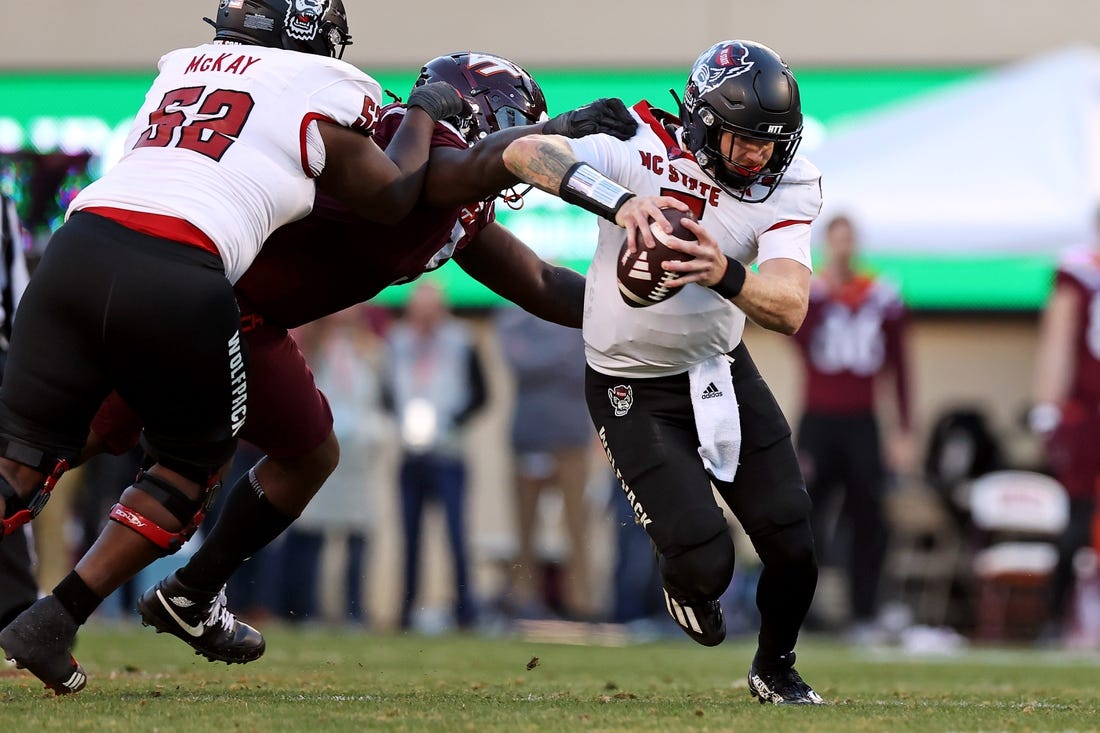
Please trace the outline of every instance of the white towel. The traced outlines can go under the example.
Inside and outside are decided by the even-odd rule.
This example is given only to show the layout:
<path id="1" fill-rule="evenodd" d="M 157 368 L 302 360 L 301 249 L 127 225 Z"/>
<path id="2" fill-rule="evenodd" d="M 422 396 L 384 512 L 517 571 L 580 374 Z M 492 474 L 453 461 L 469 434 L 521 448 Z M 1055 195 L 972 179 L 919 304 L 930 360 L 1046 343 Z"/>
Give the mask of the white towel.
<path id="1" fill-rule="evenodd" d="M 694 415 L 700 442 L 699 453 L 707 470 L 715 479 L 726 482 L 732 482 L 736 474 L 739 458 L 741 439 L 739 412 L 730 367 L 733 359 L 724 353 L 692 366 L 688 371 Z"/>

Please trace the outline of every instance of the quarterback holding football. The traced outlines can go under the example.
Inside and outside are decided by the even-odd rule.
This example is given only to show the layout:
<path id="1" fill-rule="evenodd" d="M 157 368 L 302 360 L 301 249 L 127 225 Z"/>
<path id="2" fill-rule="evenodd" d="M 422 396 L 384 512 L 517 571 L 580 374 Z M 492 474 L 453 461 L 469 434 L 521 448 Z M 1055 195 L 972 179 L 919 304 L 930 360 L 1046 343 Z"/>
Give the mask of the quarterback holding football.
<path id="1" fill-rule="evenodd" d="M 762 618 L 757 651 L 749 669 L 749 689 L 763 704 L 819 704 L 823 700 L 794 670 L 796 638 L 817 586 L 817 564 L 808 516 L 810 504 L 787 422 L 741 340 L 747 317 L 769 330 L 791 335 L 800 327 L 807 311 L 811 269 L 809 228 L 821 208 L 820 172 L 797 152 L 803 130 L 798 82 L 775 51 L 752 41 L 729 40 L 705 50 L 692 67 L 677 116 L 640 101 L 632 110 L 639 123 L 637 134 L 626 142 L 602 134 L 574 140 L 541 134 L 515 140 L 505 151 L 505 165 L 521 179 L 603 217 L 596 251 L 587 276 L 583 330 L 586 346 L 586 395 L 592 419 L 617 476 L 657 550 L 668 611 L 688 636 L 709 647 L 724 640 L 725 626 L 719 601 L 734 571 L 734 544 L 711 489 L 712 482 L 753 542 L 764 566 L 756 595 Z M 674 223 L 690 234 L 672 238 Z"/>

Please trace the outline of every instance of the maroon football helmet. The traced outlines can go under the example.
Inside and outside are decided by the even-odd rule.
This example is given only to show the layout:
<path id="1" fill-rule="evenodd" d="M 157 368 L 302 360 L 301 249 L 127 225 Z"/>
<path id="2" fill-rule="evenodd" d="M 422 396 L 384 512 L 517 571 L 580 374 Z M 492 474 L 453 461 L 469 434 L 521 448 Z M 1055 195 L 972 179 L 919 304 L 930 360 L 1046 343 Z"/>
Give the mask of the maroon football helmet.
<path id="1" fill-rule="evenodd" d="M 479 52 L 462 52 L 435 57 L 423 66 L 415 85 L 438 81 L 449 83 L 470 103 L 473 114 L 469 117 L 452 120 L 471 145 L 493 132 L 518 125 L 532 124 L 547 119 L 547 105 L 542 91 L 530 74 L 514 63 L 498 55 Z"/>

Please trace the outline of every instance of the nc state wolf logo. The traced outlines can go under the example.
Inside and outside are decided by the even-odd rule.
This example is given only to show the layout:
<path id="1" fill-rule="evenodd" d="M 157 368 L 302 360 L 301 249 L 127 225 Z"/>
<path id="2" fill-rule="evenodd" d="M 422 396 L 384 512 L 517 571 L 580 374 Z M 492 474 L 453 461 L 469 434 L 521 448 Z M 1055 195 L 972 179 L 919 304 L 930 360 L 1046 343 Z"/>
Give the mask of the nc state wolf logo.
<path id="1" fill-rule="evenodd" d="M 288 6 L 284 24 L 287 35 L 297 40 L 310 41 L 316 37 L 320 26 L 321 19 L 328 8 L 329 0 L 293 0 Z"/>
<path id="2" fill-rule="evenodd" d="M 608 389 L 608 395 L 616 417 L 621 417 L 627 414 L 633 403 L 632 387 L 629 385 L 618 385 Z"/>
<path id="3" fill-rule="evenodd" d="M 697 94 L 701 96 L 721 85 L 725 80 L 738 76 L 747 72 L 754 66 L 754 62 L 748 60 L 748 50 L 742 43 L 719 43 L 703 53 L 697 61 L 692 73 L 691 80 L 697 90 Z"/>

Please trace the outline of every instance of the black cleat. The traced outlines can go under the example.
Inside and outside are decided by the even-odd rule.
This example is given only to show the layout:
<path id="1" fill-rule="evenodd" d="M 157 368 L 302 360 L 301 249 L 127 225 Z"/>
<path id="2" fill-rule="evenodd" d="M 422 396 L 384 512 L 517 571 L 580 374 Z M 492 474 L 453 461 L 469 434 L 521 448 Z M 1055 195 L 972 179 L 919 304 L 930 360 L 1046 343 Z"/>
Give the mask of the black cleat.
<path id="1" fill-rule="evenodd" d="M 758 698 L 760 703 L 787 704 L 825 704 L 824 699 L 808 685 L 794 668 L 796 654 L 792 651 L 780 657 L 776 667 L 759 667 L 756 660 L 753 661 L 748 674 L 749 689 L 752 696 Z"/>
<path id="2" fill-rule="evenodd" d="M 228 610 L 224 586 L 216 595 L 187 588 L 173 574 L 146 591 L 139 600 L 138 607 L 144 626 L 152 626 L 159 632 L 169 633 L 179 638 L 195 649 L 196 653 L 211 661 L 222 661 L 230 664 L 251 662 L 260 658 L 265 650 L 265 640 L 259 631 L 239 620 Z"/>
<path id="3" fill-rule="evenodd" d="M 87 680 L 84 670 L 71 654 L 77 630 L 75 621 L 54 596 L 50 595 L 40 599 L 18 616 L 0 632 L 0 642 L 6 658 L 14 662 L 16 667 L 28 670 L 58 695 L 76 693 L 84 688 Z"/>
<path id="4" fill-rule="evenodd" d="M 717 600 L 701 602 L 689 605 L 670 595 L 667 589 L 663 589 L 668 612 L 673 619 L 693 640 L 702 645 L 710 647 L 720 644 L 725 638 L 726 630 L 722 608 Z"/>

